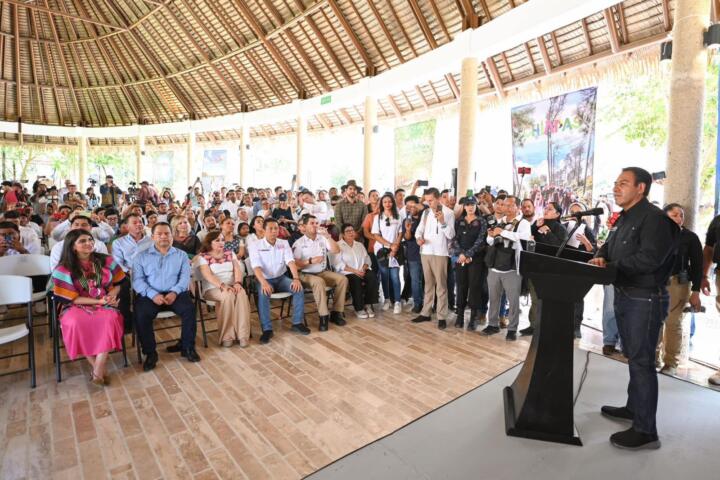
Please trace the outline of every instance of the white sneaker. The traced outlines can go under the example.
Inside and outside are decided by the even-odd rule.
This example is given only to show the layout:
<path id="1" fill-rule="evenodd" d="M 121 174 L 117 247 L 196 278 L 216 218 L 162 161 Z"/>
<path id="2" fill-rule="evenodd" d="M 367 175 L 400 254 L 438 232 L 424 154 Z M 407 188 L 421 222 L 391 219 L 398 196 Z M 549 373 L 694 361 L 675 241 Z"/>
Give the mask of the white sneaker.
<path id="1" fill-rule="evenodd" d="M 393 312 L 394 314 L 398 314 L 402 313 L 402 304 L 399 302 L 395 302 Z"/>
<path id="2" fill-rule="evenodd" d="M 375 313 L 372 305 L 366 305 L 365 312 L 366 310 L 367 315 L 369 318 L 373 318 L 375 317 Z"/>
<path id="3" fill-rule="evenodd" d="M 708 378 L 708 382 L 712 385 L 720 386 L 720 370 L 718 370 L 715 374 Z"/>
<path id="4" fill-rule="evenodd" d="M 357 318 L 362 319 L 367 319 L 368 317 L 368 315 L 365 310 L 361 309 L 355 311 Z"/>
<path id="5" fill-rule="evenodd" d="M 392 304 L 391 300 L 387 299 L 383 302 L 382 310 L 385 311 L 389 309 L 392 305 Z"/>
<path id="6" fill-rule="evenodd" d="M 414 301 L 409 300 L 405 303 L 404 308 L 404 310 L 407 312 L 411 311 L 414 307 Z"/>

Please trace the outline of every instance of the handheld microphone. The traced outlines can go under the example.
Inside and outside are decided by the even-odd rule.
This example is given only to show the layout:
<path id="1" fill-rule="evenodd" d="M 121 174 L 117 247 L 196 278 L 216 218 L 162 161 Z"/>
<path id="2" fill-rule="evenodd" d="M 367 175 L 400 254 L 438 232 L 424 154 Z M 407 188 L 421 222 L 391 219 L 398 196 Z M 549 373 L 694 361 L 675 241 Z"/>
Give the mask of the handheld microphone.
<path id="1" fill-rule="evenodd" d="M 605 211 L 601 206 L 596 208 L 584 211 L 577 212 L 562 218 L 565 220 L 577 219 L 581 217 L 588 216 L 596 216 L 603 215 Z"/>

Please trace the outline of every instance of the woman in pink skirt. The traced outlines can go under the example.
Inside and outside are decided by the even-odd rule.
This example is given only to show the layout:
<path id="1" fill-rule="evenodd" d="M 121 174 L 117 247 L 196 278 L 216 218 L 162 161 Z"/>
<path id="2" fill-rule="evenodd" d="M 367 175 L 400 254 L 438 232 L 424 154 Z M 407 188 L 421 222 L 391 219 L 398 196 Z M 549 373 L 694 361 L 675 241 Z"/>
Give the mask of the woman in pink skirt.
<path id="1" fill-rule="evenodd" d="M 94 252 L 94 239 L 90 233 L 84 230 L 72 230 L 66 236 L 60 261 L 52 275 L 55 296 L 63 305 L 59 318 L 62 330 L 63 339 L 68 356 L 72 359 L 84 355 L 92 367 L 91 383 L 100 386 L 105 384 L 105 365 L 110 351 L 121 349 L 121 341 L 123 333 L 123 319 L 118 309 L 120 283 L 124 277 L 122 269 L 113 261 L 112 257 Z"/>

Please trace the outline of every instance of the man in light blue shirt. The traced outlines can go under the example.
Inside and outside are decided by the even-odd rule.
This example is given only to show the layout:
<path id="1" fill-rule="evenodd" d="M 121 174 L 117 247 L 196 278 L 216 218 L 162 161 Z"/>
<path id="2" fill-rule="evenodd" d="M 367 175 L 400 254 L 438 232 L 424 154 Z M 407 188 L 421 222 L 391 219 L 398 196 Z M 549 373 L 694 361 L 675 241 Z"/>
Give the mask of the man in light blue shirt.
<path id="1" fill-rule="evenodd" d="M 127 273 L 131 268 L 137 255 L 141 252 L 145 250 L 153 244 L 153 240 L 145 234 L 145 228 L 142 220 L 140 216 L 134 213 L 127 216 L 127 223 L 128 233 L 114 241 L 112 245 L 112 252 L 113 258 L 118 265 Z"/>
<path id="2" fill-rule="evenodd" d="M 178 343 L 167 348 L 168 353 L 178 352 L 190 362 L 198 362 L 200 358 L 195 350 L 196 322 L 195 306 L 188 291 L 190 282 L 191 268 L 186 254 L 172 246 L 173 239 L 170 225 L 164 222 L 159 222 L 152 227 L 152 239 L 154 244 L 136 256 L 132 266 L 132 274 L 133 288 L 136 292 L 135 307 L 135 323 L 142 350 L 146 357 L 143 367 L 145 371 L 153 370 L 157 362 L 156 342 L 153 327 L 153 321 L 159 312 L 170 310 L 181 318 L 181 338 Z"/>

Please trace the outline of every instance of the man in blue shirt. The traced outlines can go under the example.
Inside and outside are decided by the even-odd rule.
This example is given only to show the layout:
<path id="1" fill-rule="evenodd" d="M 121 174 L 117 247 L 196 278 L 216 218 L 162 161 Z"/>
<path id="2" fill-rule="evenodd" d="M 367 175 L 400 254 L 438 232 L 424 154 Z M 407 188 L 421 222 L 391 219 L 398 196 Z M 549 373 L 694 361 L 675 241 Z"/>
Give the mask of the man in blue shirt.
<path id="1" fill-rule="evenodd" d="M 188 291 L 190 282 L 191 268 L 186 254 L 172 246 L 173 239 L 170 225 L 164 222 L 159 222 L 152 227 L 152 239 L 155 244 L 137 255 L 132 267 L 133 288 L 136 292 L 135 309 L 136 328 L 143 352 L 147 356 L 143 365 L 145 371 L 153 370 L 157 362 L 156 342 L 152 322 L 160 311 L 170 310 L 181 318 L 181 341 L 167 348 L 168 353 L 178 352 L 190 362 L 196 362 L 201 359 L 195 351 L 196 321 L 195 307 Z"/>

